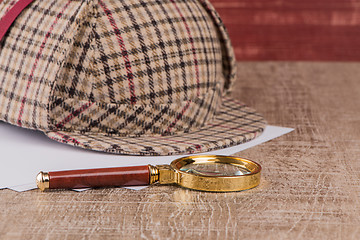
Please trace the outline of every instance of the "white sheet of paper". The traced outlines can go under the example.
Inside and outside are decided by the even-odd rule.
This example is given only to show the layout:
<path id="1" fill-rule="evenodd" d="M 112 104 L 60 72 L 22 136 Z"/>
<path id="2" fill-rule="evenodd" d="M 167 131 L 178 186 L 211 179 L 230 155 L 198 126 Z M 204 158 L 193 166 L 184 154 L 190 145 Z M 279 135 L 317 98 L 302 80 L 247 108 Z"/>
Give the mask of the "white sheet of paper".
<path id="1" fill-rule="evenodd" d="M 0 148 L 1 156 L 0 179 L 0 188 L 9 188 L 18 191 L 24 191 L 36 188 L 35 177 L 39 171 L 56 171 L 74 169 L 84 169 L 114 167 L 147 165 L 168 164 L 175 159 L 188 155 L 160 156 L 128 156 L 103 153 L 86 150 L 58 143 L 50 139 L 41 132 L 20 128 L 0 121 Z M 207 154 L 230 155 L 257 145 L 293 131 L 295 129 L 272 126 L 267 126 L 263 134 L 251 141 L 243 144 L 202 154 Z M 129 187 L 129 189 L 134 189 L 138 190 L 145 187 Z"/>

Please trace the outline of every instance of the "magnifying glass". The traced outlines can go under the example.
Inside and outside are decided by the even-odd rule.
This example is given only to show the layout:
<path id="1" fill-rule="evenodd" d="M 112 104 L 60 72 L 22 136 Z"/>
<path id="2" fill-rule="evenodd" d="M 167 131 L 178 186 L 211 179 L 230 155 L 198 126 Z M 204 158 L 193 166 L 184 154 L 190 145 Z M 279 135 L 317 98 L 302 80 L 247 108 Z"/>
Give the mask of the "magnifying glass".
<path id="1" fill-rule="evenodd" d="M 40 172 L 36 178 L 37 185 L 41 190 L 50 189 L 69 189 L 84 188 L 107 187 L 134 186 L 142 186 L 156 183 L 163 184 L 176 184 L 185 188 L 203 191 L 218 192 L 223 192 L 240 191 L 256 187 L 260 182 L 261 166 L 256 162 L 246 159 L 237 157 L 216 155 L 200 155 L 180 158 L 172 161 L 170 165 L 160 165 L 154 166 L 150 165 L 129 167 L 108 168 L 76 170 L 49 172 Z"/>

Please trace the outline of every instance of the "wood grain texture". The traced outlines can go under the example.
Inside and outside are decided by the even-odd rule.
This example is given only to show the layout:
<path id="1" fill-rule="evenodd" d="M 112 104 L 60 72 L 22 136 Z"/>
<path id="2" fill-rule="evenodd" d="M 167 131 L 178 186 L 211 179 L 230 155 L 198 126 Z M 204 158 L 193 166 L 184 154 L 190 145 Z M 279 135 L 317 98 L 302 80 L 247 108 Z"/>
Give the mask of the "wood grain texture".
<path id="1" fill-rule="evenodd" d="M 227 27 L 235 49 L 237 60 L 318 60 L 345 61 L 360 61 L 360 2 L 357 0 L 317 0 L 313 1 L 283 0 L 255 0 L 251 1 L 243 0 L 211 0 L 211 1 L 220 14 L 224 22 Z"/>
<path id="2" fill-rule="evenodd" d="M 242 152 L 236 155 L 258 161 L 263 167 L 262 182 L 259 187 L 246 191 L 234 193 L 210 193 L 193 191 L 173 186 L 152 186 L 144 190 L 136 191 L 117 188 L 92 190 L 83 192 L 53 190 L 45 193 L 36 190 L 20 193 L 8 190 L 0 190 L 0 239 L 192 239 L 342 239 L 360 239 L 360 173 L 360 63 L 310 63 L 297 62 L 291 63 L 281 62 L 251 63 L 239 63 L 239 73 L 233 96 L 244 101 L 264 114 L 269 124 L 296 128 L 296 131 L 269 142 Z"/>

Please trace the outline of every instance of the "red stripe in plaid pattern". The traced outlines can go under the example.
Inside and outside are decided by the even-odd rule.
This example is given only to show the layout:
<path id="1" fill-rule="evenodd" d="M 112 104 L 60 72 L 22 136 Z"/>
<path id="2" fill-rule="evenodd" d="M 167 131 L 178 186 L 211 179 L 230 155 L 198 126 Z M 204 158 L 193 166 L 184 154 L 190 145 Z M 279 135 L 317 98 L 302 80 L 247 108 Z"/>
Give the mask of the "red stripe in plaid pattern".
<path id="1" fill-rule="evenodd" d="M 100 5 L 103 9 L 108 18 L 108 19 L 110 23 L 113 28 L 115 34 L 116 34 L 119 45 L 121 49 L 121 53 L 124 59 L 127 72 L 128 82 L 130 90 L 131 102 L 131 104 L 136 104 L 135 86 L 134 85 L 133 79 L 134 77 L 132 71 L 128 53 L 125 46 L 124 42 L 119 29 L 112 15 L 112 13 L 107 7 L 105 3 L 101 0 L 99 0 Z"/>
<path id="2" fill-rule="evenodd" d="M 59 136 L 60 136 L 62 140 L 61 141 L 65 143 L 69 143 L 70 141 L 75 144 L 78 145 L 84 146 L 85 145 L 81 143 L 77 140 L 76 139 L 64 134 L 57 132 L 54 133 Z M 58 139 L 52 137 L 50 137 L 54 140 L 58 141 Z"/>
<path id="3" fill-rule="evenodd" d="M 176 118 L 170 125 L 165 132 L 166 133 L 170 133 L 171 129 L 175 126 L 179 119 L 182 117 L 189 107 L 191 102 L 192 101 L 188 100 L 186 105 L 185 105 L 181 111 L 180 115 L 179 113 L 178 116 Z"/>
<path id="4" fill-rule="evenodd" d="M 70 4 L 72 0 L 69 0 L 67 3 L 58 15 L 57 15 L 55 20 L 50 27 L 50 28 L 45 36 L 45 37 L 40 47 L 40 49 L 36 56 L 35 62 L 32 68 L 31 72 L 29 76 L 28 81 L 26 88 L 25 93 L 22 100 L 20 109 L 17 122 L 20 127 L 22 126 L 21 120 L 24 109 L 25 103 L 27 99 L 27 95 L 28 91 L 33 79 L 34 73 L 37 67 L 39 61 L 42 55 L 42 53 L 44 49 L 48 39 L 50 36 L 54 28 L 58 21 L 61 17 L 63 13 L 67 8 Z"/>
<path id="5" fill-rule="evenodd" d="M 174 1 L 175 0 L 171 0 L 171 1 L 174 5 L 178 13 L 179 13 L 184 24 L 189 37 L 190 42 L 192 47 L 192 53 L 193 51 L 195 69 L 196 73 L 197 89 L 197 97 L 201 96 L 200 95 L 200 82 L 199 75 L 198 62 L 197 58 L 196 51 L 193 38 L 191 34 L 190 29 L 186 20 L 184 16 L 181 11 L 177 5 Z"/>
<path id="6" fill-rule="evenodd" d="M 24 8 L 30 4 L 34 0 L 19 0 L 14 6 L 15 1 L 16 0 L 12 1 L 7 9 L 6 8 L 5 15 L 1 18 L 0 23 L 0 27 L 1 25 L 0 32 L 0 42 L 6 33 L 9 28 L 17 17 L 23 10 Z"/>
<path id="7" fill-rule="evenodd" d="M 61 128 L 67 123 L 73 119 L 73 118 L 78 116 L 81 113 L 87 109 L 95 103 L 93 102 L 89 102 L 83 105 L 79 108 L 70 114 L 55 126 L 58 128 Z"/>

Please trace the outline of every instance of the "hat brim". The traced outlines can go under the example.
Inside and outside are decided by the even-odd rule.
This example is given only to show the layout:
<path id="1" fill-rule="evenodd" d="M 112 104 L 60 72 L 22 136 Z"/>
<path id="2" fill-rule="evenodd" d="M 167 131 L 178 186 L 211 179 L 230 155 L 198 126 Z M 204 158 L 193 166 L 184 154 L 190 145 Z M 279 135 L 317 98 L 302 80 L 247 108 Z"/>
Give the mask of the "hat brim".
<path id="1" fill-rule="evenodd" d="M 121 137 L 112 135 L 110 136 L 100 133 L 85 133 L 58 131 L 46 132 L 47 136 L 55 141 L 91 150 L 116 154 L 131 155 L 168 155 L 189 154 L 212 151 L 244 143 L 249 141 L 260 135 L 265 130 L 266 122 L 262 116 L 253 109 L 248 107 L 241 102 L 227 98 L 223 98 L 223 102 L 218 112 L 211 121 L 198 130 L 187 133 L 180 133 L 169 136 L 154 135 L 150 136 L 132 137 Z"/>

